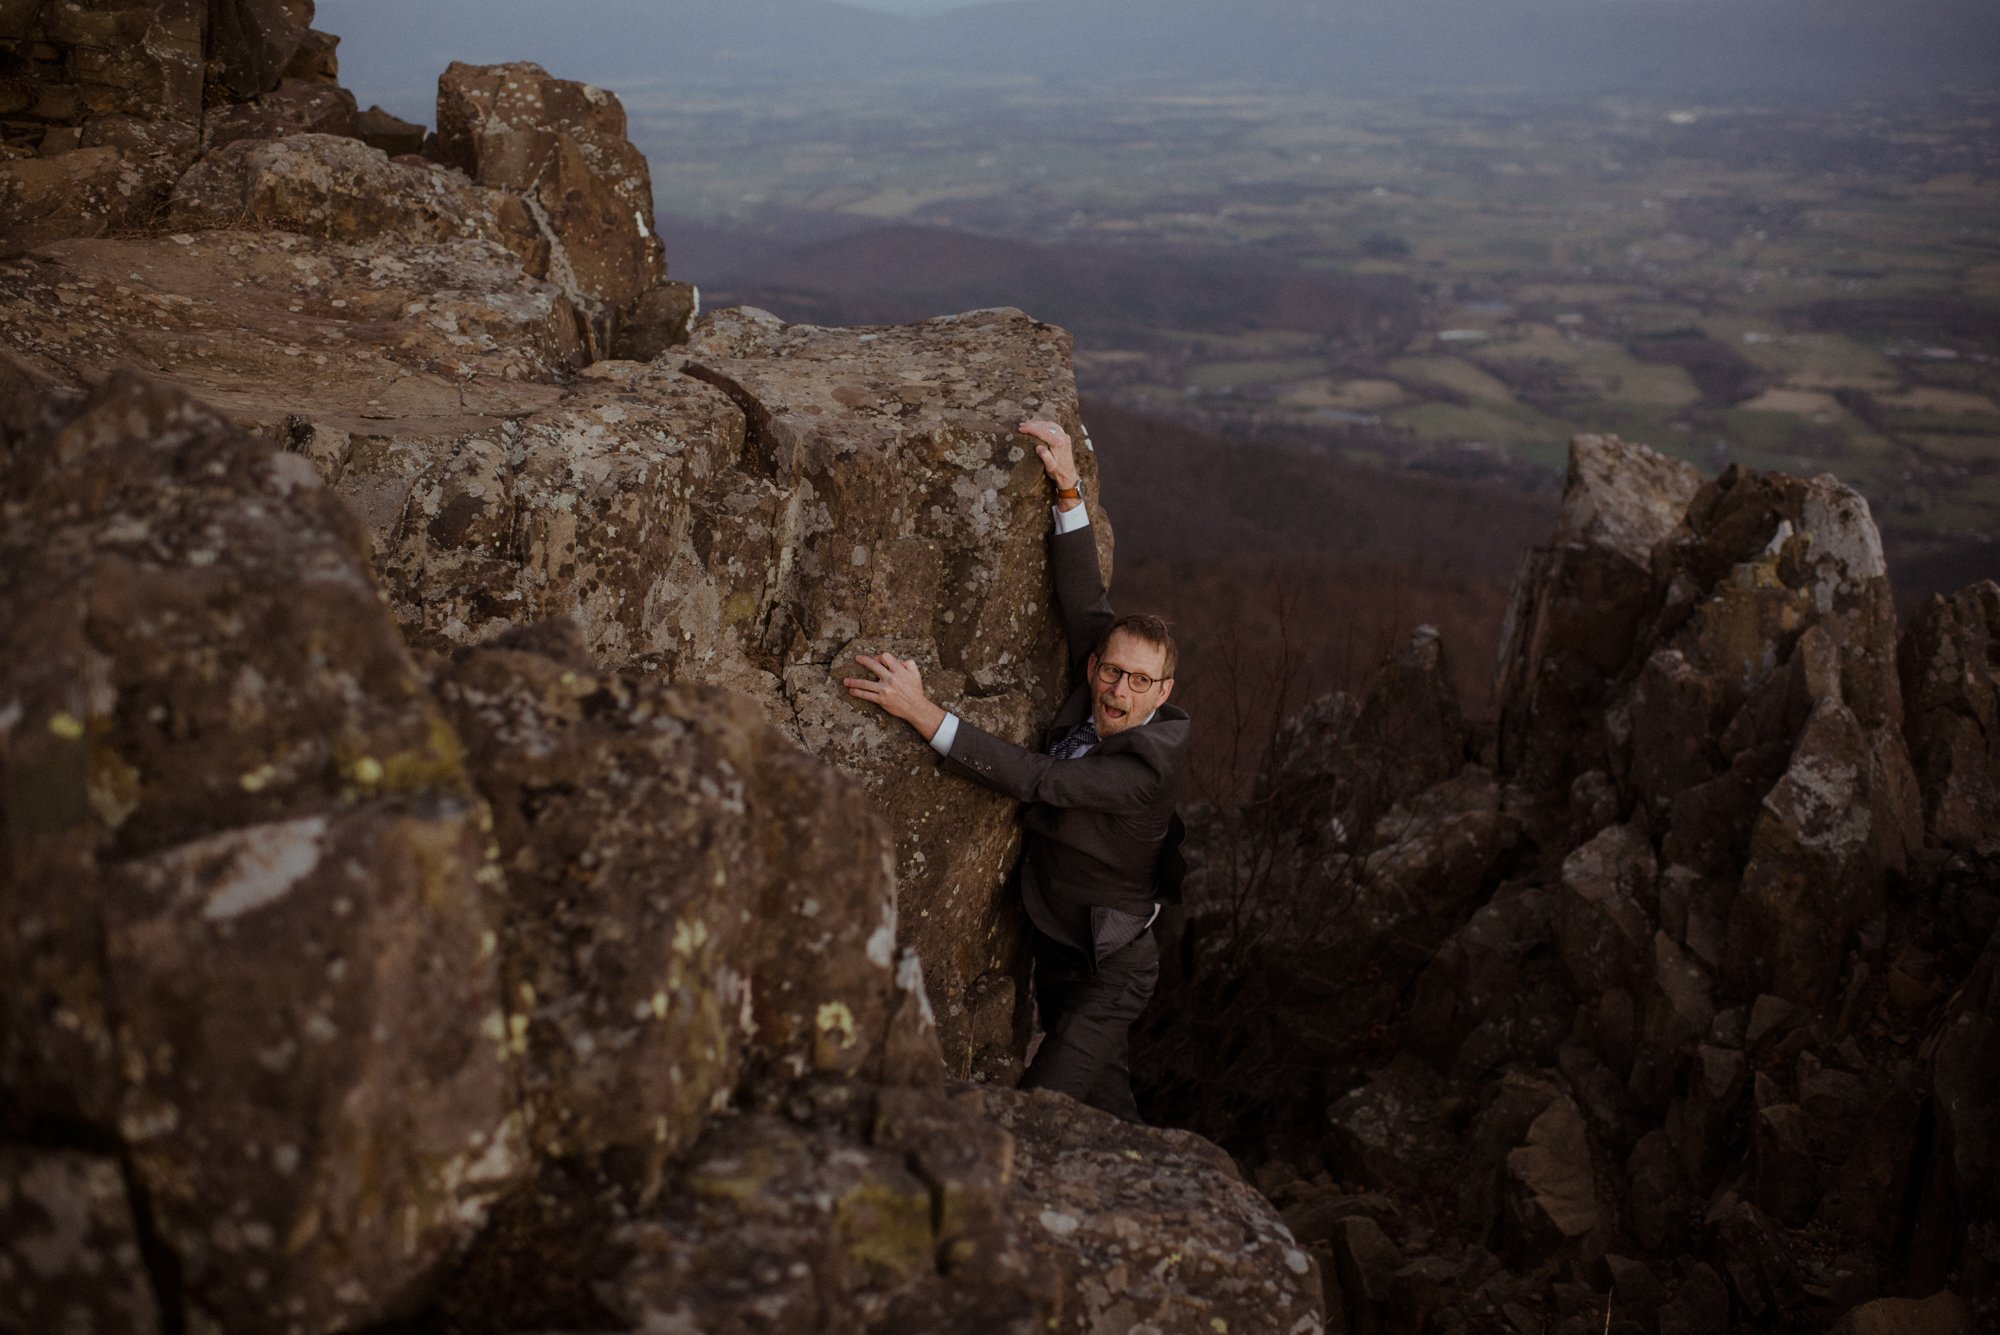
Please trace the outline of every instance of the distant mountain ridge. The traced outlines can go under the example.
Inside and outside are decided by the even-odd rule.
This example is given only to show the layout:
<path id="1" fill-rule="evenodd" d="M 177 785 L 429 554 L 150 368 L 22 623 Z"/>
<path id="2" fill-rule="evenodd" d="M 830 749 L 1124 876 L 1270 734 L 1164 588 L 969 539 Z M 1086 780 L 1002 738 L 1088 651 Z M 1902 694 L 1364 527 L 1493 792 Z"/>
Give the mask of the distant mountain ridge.
<path id="1" fill-rule="evenodd" d="M 1954 83 L 1989 84 L 2000 70 L 2000 10 L 1968 0 L 1917 0 L 1892 6 L 1871 0 L 1514 0 L 1239 0 L 998 0 L 920 15 L 913 0 L 896 14 L 825 0 L 584 0 L 558 9 L 530 0 L 440 0 L 414 7 L 397 0 L 327 0 L 326 21 L 343 32 L 342 65 L 363 96 L 401 97 L 404 113 L 447 61 L 535 60 L 562 73 L 630 90 L 662 81 L 702 88 L 806 80 L 892 81 L 909 77 L 1021 73 L 1158 87 L 1243 83 L 1336 89 L 1509 87 L 1771 100 L 1904 97 Z"/>

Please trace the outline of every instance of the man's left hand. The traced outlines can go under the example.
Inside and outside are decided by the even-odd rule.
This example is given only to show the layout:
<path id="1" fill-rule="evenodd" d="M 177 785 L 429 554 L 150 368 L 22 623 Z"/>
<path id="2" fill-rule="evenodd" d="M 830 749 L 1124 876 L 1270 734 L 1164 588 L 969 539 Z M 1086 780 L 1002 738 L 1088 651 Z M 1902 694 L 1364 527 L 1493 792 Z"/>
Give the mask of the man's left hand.
<path id="1" fill-rule="evenodd" d="M 844 678 L 843 682 L 851 697 L 878 705 L 891 715 L 912 725 L 927 741 L 934 736 L 945 717 L 945 711 L 928 699 L 924 691 L 920 672 L 914 662 L 884 652 L 880 655 L 858 654 L 855 661 L 873 674 L 872 678 Z"/>

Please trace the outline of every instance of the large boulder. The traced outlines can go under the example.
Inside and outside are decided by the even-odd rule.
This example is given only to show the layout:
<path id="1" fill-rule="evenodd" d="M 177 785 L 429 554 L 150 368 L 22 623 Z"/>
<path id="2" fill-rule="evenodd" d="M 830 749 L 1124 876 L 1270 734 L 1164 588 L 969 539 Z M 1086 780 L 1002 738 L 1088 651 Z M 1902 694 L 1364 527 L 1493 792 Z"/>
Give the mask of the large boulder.
<path id="1" fill-rule="evenodd" d="M 621 314 L 666 277 L 665 249 L 655 232 L 652 185 L 647 162 L 627 137 L 625 112 L 616 96 L 601 88 L 553 77 L 532 63 L 474 66 L 454 62 L 439 80 L 436 155 L 445 164 L 464 170 L 476 183 L 514 191 L 524 198 L 551 245 L 547 273 L 590 318 L 599 349 L 608 354 Z"/>
<path id="2" fill-rule="evenodd" d="M 923 1083 L 944 1075 L 935 1045 L 888 1052 L 896 1012 L 922 1006 L 898 986 L 895 894 L 884 828 L 856 785 L 797 750 L 746 697 L 715 689 L 631 680 L 596 670 L 571 626 L 532 629 L 470 654 L 444 674 L 438 689 L 494 815 L 494 835 L 510 887 L 498 942 L 508 1001 L 508 1043 L 524 1061 L 523 1090 L 530 1137 L 538 1153 L 554 1160 L 635 1148 L 660 1161 L 681 1153 L 752 1078 L 779 1085 L 812 1073 Z"/>
<path id="3" fill-rule="evenodd" d="M 8 792 L 34 795 L 6 807 L 4 879 L 0 879 L 0 1072 L 18 1118 L 58 1118 L 118 1147 L 148 1208 L 145 1226 L 180 1275 L 186 1309 L 165 1319 L 329 1331 L 406 1311 L 524 1165 L 504 1047 L 479 1037 L 475 1017 L 500 1014 L 485 815 L 466 778 L 455 737 L 431 701 L 368 572 L 365 534 L 308 464 L 243 434 L 219 414 L 156 382 L 119 372 L 86 401 L 18 415 L 5 443 L 3 574 L 11 614 L 0 653 L 0 760 Z"/>
<path id="4" fill-rule="evenodd" d="M 391 158 L 355 138 L 323 133 L 304 132 L 283 138 L 243 138 L 206 154 L 177 182 L 169 207 L 168 223 L 182 229 L 250 229 L 288 231 L 340 242 L 382 242 L 421 245 L 457 239 L 483 239 L 499 243 L 529 263 L 546 249 L 518 195 L 471 185 L 460 173 L 437 165 Z"/>

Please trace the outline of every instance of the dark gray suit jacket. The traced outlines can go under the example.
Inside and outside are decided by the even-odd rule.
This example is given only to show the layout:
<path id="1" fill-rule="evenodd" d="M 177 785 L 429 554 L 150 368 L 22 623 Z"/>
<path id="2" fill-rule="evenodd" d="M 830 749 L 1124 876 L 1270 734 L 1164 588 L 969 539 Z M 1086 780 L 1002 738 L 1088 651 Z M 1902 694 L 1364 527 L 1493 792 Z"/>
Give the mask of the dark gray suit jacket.
<path id="1" fill-rule="evenodd" d="M 1189 736 L 1189 716 L 1171 703 L 1162 705 L 1149 722 L 1111 735 L 1082 757 L 1057 761 L 1046 749 L 1089 715 L 1093 689 L 1086 677 L 1086 660 L 1115 619 L 1104 588 L 1091 526 L 1051 538 L 1051 564 L 1075 685 L 1041 738 L 1040 749 L 1031 750 L 999 738 L 961 718 L 945 767 L 1026 804 L 1022 817 L 1027 834 L 1019 877 L 1024 904 L 1031 921 L 1044 934 L 1091 956 L 1093 906 L 1149 919 L 1157 900 L 1178 898 L 1178 843 L 1179 823 L 1174 813 Z"/>

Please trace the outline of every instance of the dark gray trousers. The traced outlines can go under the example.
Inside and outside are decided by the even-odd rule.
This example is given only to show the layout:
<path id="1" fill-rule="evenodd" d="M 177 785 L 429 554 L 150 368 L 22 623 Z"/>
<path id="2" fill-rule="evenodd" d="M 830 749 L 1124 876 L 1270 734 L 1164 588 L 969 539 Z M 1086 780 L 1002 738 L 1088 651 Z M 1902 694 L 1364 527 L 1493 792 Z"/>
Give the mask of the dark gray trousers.
<path id="1" fill-rule="evenodd" d="M 1152 931 L 1145 931 L 1128 944 L 1104 956 L 1093 974 L 1082 954 L 1033 931 L 1035 996 L 1045 1037 L 1021 1083 L 1022 1089 L 1050 1088 L 1133 1123 L 1140 1120 L 1130 1084 L 1129 1028 L 1143 1011 L 1157 985 L 1159 970 L 1158 946 Z"/>

